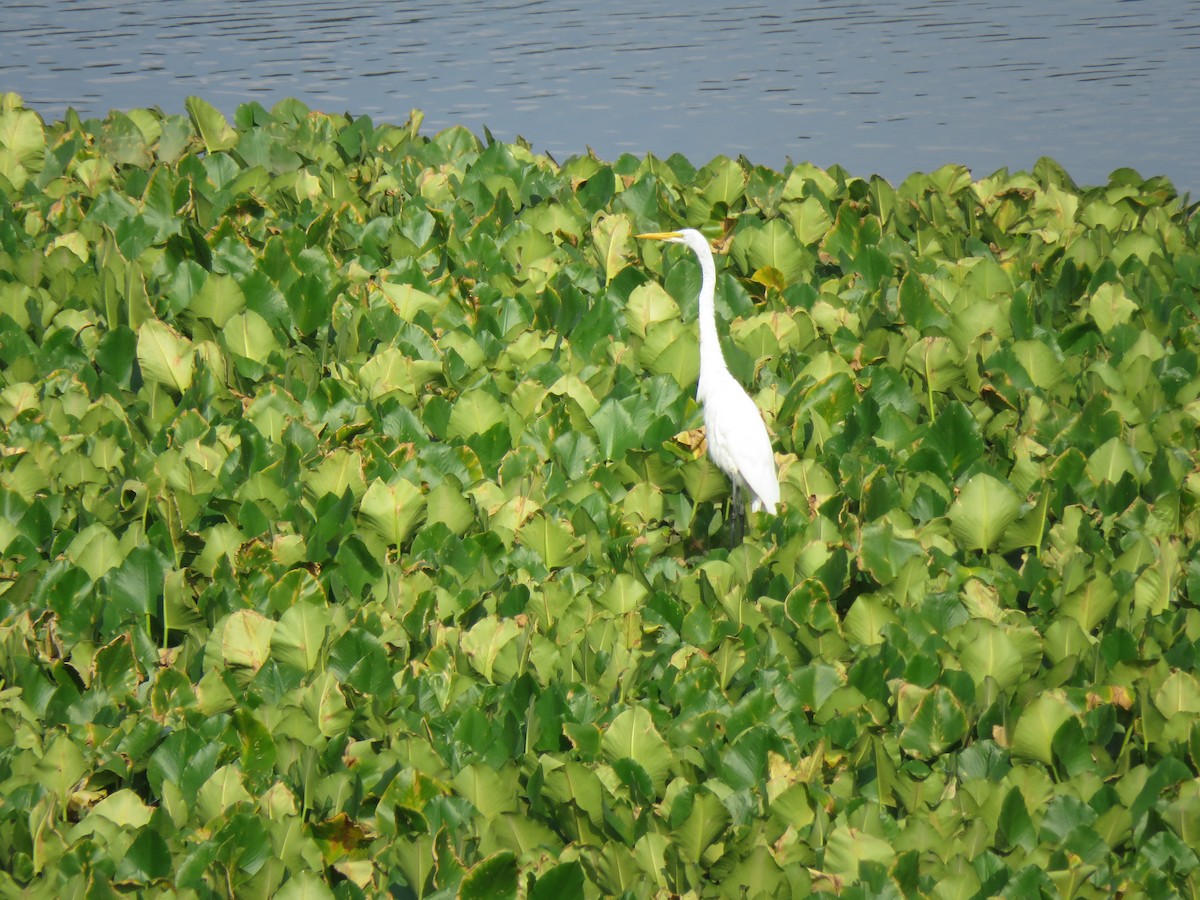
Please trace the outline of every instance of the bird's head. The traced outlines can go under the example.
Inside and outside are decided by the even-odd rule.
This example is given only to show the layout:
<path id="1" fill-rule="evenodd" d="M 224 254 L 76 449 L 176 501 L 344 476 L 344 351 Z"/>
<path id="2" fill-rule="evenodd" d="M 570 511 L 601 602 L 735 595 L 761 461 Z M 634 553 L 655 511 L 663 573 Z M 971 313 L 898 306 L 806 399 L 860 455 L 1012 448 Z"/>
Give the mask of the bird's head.
<path id="1" fill-rule="evenodd" d="M 697 253 L 711 250 L 708 240 L 698 230 L 687 228 L 676 231 L 637 234 L 638 239 L 655 240 L 683 244 L 687 246 Z"/>

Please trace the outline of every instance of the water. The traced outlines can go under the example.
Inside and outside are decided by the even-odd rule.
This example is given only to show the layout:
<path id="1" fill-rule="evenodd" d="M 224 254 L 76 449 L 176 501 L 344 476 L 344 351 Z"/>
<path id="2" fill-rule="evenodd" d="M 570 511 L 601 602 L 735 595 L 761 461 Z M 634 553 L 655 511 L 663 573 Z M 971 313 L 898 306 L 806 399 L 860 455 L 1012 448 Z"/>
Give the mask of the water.
<path id="1" fill-rule="evenodd" d="M 59 118 L 69 106 L 86 116 L 144 105 L 181 113 L 185 96 L 198 94 L 230 115 L 240 103 L 298 97 L 313 108 L 367 115 L 378 121 L 404 122 L 413 107 L 424 110 L 427 133 L 456 123 L 509 140 L 519 134 L 560 160 L 592 147 L 600 157 L 681 151 L 699 165 L 720 152 L 779 168 L 787 159 L 842 165 L 855 175 L 881 174 L 894 182 L 949 162 L 964 163 L 979 177 L 1002 167 L 1027 170 L 1041 154 L 1054 157 L 1082 184 L 1100 183 L 1118 166 L 1171 177 L 1178 188 L 1200 195 L 1200 0 L 912 0 L 700 3 L 554 0 L 450 0 L 369 4 L 332 0 L 25 0 L 0 11 L 0 90 L 16 91 L 47 119 Z"/>

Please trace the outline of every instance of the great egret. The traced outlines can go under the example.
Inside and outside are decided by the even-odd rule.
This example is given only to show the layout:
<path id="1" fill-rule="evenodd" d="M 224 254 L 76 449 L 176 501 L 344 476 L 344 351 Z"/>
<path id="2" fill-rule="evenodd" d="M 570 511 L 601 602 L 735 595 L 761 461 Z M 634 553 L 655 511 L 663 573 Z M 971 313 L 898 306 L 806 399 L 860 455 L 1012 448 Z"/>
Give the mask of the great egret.
<path id="1" fill-rule="evenodd" d="M 713 256 L 708 242 L 701 233 L 692 228 L 677 231 L 639 234 L 637 238 L 682 244 L 690 248 L 699 260 L 702 278 L 699 296 L 699 369 L 697 397 L 702 406 L 706 432 L 708 454 L 717 467 L 729 476 L 732 486 L 733 515 L 745 515 L 739 495 L 744 490 L 751 497 L 751 511 L 763 510 L 773 515 L 780 497 L 780 491 L 772 447 L 761 413 L 751 398 L 729 371 L 719 343 L 714 307 L 715 271 Z"/>

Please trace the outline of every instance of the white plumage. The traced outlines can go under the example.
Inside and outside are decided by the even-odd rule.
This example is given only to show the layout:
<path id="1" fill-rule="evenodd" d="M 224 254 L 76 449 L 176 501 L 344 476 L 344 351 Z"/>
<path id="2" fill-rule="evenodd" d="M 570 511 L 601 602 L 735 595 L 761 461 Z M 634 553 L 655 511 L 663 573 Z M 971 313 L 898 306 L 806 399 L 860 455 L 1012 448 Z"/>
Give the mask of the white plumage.
<path id="1" fill-rule="evenodd" d="M 693 250 L 700 263 L 702 276 L 698 315 L 700 358 L 697 397 L 703 409 L 709 455 L 714 463 L 731 478 L 735 502 L 742 490 L 750 495 L 752 511 L 764 510 L 774 515 L 781 494 L 770 439 L 759 409 L 728 369 L 718 339 L 714 306 L 715 272 L 713 256 L 708 242 L 701 233 L 693 229 L 683 229 L 679 231 L 642 234 L 637 237 L 683 244 Z"/>

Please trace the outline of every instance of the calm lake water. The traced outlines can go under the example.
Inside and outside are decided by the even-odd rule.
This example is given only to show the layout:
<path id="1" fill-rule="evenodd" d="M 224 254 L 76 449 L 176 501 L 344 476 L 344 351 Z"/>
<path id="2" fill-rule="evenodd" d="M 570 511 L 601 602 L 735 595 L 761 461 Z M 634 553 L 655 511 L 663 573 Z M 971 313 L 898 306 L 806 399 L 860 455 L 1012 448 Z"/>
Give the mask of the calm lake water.
<path id="1" fill-rule="evenodd" d="M 1121 165 L 1171 177 L 1179 188 L 1200 195 L 1200 0 L 910 0 L 711 3 L 553 0 L 445 0 L 396 3 L 324 0 L 16 0 L 0 11 L 0 90 L 16 91 L 46 118 L 59 118 L 68 106 L 87 116 L 144 105 L 181 113 L 185 96 L 198 94 L 228 113 L 250 99 L 268 106 L 289 95 L 326 111 L 368 114 L 377 121 L 403 122 L 413 107 L 424 109 L 427 133 L 457 123 L 507 139 L 519 134 L 560 160 L 591 147 L 600 155 L 682 152 L 698 164 L 722 152 L 779 168 L 787 158 L 842 165 L 856 175 L 881 174 L 893 181 L 952 162 L 964 163 L 979 177 L 1002 167 L 1029 168 L 1040 155 L 1054 156 L 1080 183 L 1097 183 Z"/>

